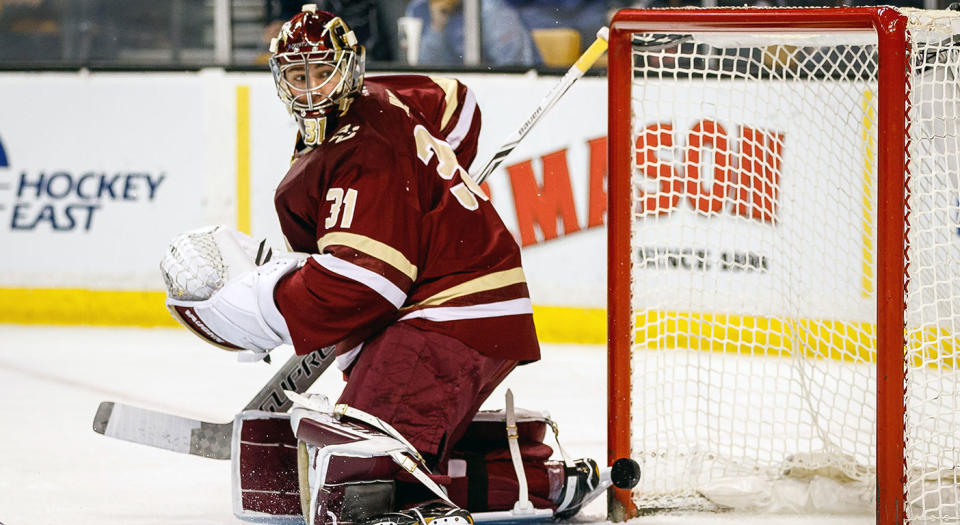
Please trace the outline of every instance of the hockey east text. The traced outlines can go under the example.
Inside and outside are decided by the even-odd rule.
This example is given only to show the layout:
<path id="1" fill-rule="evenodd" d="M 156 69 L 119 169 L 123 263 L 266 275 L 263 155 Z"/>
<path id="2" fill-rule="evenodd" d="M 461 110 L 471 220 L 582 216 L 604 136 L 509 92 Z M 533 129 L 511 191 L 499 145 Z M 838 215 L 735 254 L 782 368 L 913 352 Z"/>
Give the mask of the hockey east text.
<path id="1" fill-rule="evenodd" d="M 41 172 L 31 173 L 24 170 L 8 187 L 13 193 L 14 201 L 10 216 L 10 229 L 14 231 L 31 231 L 42 228 L 48 228 L 52 231 L 89 231 L 93 228 L 97 214 L 109 203 L 125 202 L 154 201 L 159 188 L 166 178 L 165 173 L 135 172 L 112 173 L 92 171 L 77 173 L 67 171 Z"/>

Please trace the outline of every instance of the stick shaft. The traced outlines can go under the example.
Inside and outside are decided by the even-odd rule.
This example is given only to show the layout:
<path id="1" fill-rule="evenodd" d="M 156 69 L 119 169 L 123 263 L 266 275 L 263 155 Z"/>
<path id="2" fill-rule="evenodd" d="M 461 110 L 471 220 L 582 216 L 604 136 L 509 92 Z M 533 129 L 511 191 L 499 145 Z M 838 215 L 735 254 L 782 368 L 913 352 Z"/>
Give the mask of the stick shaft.
<path id="1" fill-rule="evenodd" d="M 294 404 L 284 395 L 284 390 L 291 390 L 298 393 L 304 393 L 335 360 L 334 346 L 330 346 L 310 353 L 306 355 L 293 355 L 284 364 L 250 401 L 243 410 L 262 410 L 272 412 L 285 412 Z"/>
<path id="2" fill-rule="evenodd" d="M 478 174 L 473 177 L 477 183 L 481 183 L 498 167 L 535 125 L 556 103 L 569 89 L 604 53 L 607 48 L 607 28 L 605 27 L 599 31 L 596 39 L 563 76 L 560 80 L 544 97 L 530 116 L 523 123 L 520 127 L 497 151 Z"/>

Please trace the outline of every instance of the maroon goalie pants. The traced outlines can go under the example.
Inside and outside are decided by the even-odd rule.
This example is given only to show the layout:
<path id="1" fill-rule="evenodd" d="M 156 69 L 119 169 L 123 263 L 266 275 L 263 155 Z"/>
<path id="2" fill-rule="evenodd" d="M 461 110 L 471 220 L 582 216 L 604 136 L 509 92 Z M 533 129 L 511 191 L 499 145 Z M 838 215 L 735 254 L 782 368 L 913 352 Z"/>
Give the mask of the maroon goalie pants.
<path id="1" fill-rule="evenodd" d="M 347 371 L 347 383 L 338 401 L 372 414 L 389 423 L 423 454 L 437 462 L 442 472 L 452 446 L 458 441 L 483 402 L 495 388 L 517 365 L 517 361 L 487 357 L 456 339 L 439 333 L 423 331 L 401 322 L 390 326 L 385 331 L 366 342 L 357 359 Z"/>

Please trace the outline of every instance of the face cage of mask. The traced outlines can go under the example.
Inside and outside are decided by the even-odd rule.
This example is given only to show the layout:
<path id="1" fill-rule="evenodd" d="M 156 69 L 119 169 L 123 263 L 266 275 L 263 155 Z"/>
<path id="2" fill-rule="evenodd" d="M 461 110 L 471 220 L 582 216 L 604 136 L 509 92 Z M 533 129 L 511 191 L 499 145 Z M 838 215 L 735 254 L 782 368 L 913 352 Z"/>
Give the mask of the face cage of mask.
<path id="1" fill-rule="evenodd" d="M 351 82 L 353 80 L 356 58 L 355 52 L 350 50 L 301 53 L 284 53 L 273 56 L 269 61 L 279 96 L 291 111 L 305 115 L 309 113 L 316 114 L 325 114 L 344 97 L 349 95 L 352 90 Z M 285 73 L 292 68 L 303 68 L 305 80 L 305 89 L 301 90 L 286 79 Z M 327 78 L 317 86 L 313 86 L 310 70 L 318 67 L 331 68 Z M 329 92 L 328 96 L 319 91 L 329 84 L 339 73 L 339 81 Z"/>

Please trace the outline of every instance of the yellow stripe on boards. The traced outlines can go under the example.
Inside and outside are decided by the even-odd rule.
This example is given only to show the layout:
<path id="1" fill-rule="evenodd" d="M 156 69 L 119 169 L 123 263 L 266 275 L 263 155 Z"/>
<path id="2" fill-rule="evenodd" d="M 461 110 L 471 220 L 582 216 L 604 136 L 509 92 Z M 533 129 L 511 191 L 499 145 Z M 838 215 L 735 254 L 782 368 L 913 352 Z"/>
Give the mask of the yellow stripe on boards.
<path id="1" fill-rule="evenodd" d="M 237 230 L 249 234 L 251 230 L 251 194 L 250 127 L 250 87 L 246 85 L 237 85 L 236 90 L 236 123 L 237 207 Z"/>
<path id="2" fill-rule="evenodd" d="M 602 345 L 606 343 L 606 330 L 607 318 L 605 309 L 555 306 L 543 306 L 533 305 L 533 313 L 538 339 L 543 343 L 572 343 Z"/>
<path id="3" fill-rule="evenodd" d="M 916 368 L 936 368 L 954 370 L 960 370 L 960 339 L 949 331 L 939 328 L 931 327 L 910 331 L 907 336 L 906 361 L 909 367 Z"/>
<path id="4" fill-rule="evenodd" d="M 875 289 L 875 272 L 874 268 L 875 210 L 874 206 L 876 153 L 876 137 L 874 132 L 876 117 L 874 108 L 872 91 L 868 90 L 863 92 L 862 107 L 863 111 L 862 126 L 863 155 L 862 194 L 862 206 L 861 229 L 862 244 L 861 267 L 861 297 L 870 297 L 874 295 Z"/>
<path id="5" fill-rule="evenodd" d="M 637 315 L 635 337 L 637 346 L 650 350 L 683 349 L 745 355 L 790 357 L 799 352 L 810 358 L 824 358 L 840 361 L 869 363 L 875 361 L 876 334 L 874 324 L 808 319 L 785 319 L 727 314 L 649 311 Z"/>
<path id="6" fill-rule="evenodd" d="M 638 347 L 650 351 L 687 349 L 698 351 L 760 356 L 790 357 L 799 349 L 807 357 L 849 362 L 873 363 L 875 355 L 875 326 L 871 323 L 852 323 L 823 320 L 787 320 L 750 316 L 673 312 L 647 312 L 636 316 L 636 339 Z M 160 291 L 121 291 L 113 290 L 0 288 L 0 323 L 21 324 L 180 327 L 164 306 L 165 293 Z M 607 318 L 605 309 L 535 305 L 533 309 L 538 338 L 543 343 L 605 344 Z M 934 368 L 960 370 L 960 339 L 947 330 L 931 327 L 907 333 L 907 365 L 913 368 Z"/>
<path id="7" fill-rule="evenodd" d="M 876 363 L 876 327 L 874 323 L 808 319 L 783 319 L 725 314 L 649 311 L 636 316 L 635 342 L 637 348 L 651 351 L 674 350 L 687 350 L 759 356 L 794 357 L 798 352 L 808 358 L 860 363 Z M 914 368 L 930 368 L 960 370 L 960 339 L 948 330 L 936 326 L 905 331 L 907 364 Z"/>
<path id="8" fill-rule="evenodd" d="M 16 288 L 12 289 L 0 289 L 0 323 L 73 325 L 138 326 L 150 327 L 163 326 L 179 326 L 167 310 L 164 303 L 166 293 L 159 291 L 114 291 L 79 289 Z"/>

